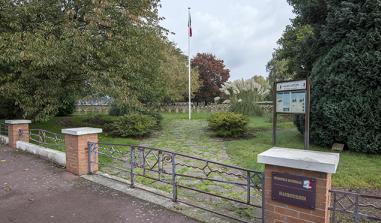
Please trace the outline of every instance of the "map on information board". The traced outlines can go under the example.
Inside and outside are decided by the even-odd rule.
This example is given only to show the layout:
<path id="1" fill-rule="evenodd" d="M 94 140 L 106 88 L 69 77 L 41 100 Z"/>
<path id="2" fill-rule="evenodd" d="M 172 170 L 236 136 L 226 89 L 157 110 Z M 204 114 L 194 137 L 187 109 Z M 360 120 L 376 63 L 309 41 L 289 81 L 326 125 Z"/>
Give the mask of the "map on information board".
<path id="1" fill-rule="evenodd" d="M 287 91 L 285 92 L 278 92 L 276 95 L 276 112 L 281 113 L 305 113 L 306 97 L 306 92 L 304 91 Z"/>
<path id="2" fill-rule="evenodd" d="M 294 113 L 304 113 L 305 111 L 305 99 L 306 93 L 304 92 L 291 92 L 291 112 Z"/>
<path id="3" fill-rule="evenodd" d="M 276 112 L 290 112 L 290 96 L 289 92 L 279 92 L 281 93 L 277 93 L 276 102 Z"/>

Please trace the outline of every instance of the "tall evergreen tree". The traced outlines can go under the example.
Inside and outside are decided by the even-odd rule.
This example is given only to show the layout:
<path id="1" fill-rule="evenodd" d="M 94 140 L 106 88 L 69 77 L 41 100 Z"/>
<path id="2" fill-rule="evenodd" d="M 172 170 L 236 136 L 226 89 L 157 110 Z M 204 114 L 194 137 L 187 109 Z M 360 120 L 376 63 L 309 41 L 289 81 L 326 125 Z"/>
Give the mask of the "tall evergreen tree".
<path id="1" fill-rule="evenodd" d="M 293 21 L 292 26 L 294 30 L 301 26 L 310 26 L 312 33 L 305 38 L 301 46 L 296 40 L 290 44 L 280 41 L 280 47 L 275 55 L 281 55 L 280 51 L 286 51 L 285 56 L 279 58 L 292 62 L 294 65 L 286 67 L 293 77 L 309 77 L 312 82 L 311 135 L 312 142 L 325 146 L 329 146 L 336 142 L 345 143 L 350 150 L 372 153 L 381 153 L 381 58 L 381 2 L 377 0 L 315 0 L 309 1 L 289 0 L 297 16 Z M 303 119 L 299 117 L 297 123 L 299 129 L 303 131 Z M 282 39 L 288 35 L 289 28 Z M 300 47 L 300 51 L 291 51 Z"/>

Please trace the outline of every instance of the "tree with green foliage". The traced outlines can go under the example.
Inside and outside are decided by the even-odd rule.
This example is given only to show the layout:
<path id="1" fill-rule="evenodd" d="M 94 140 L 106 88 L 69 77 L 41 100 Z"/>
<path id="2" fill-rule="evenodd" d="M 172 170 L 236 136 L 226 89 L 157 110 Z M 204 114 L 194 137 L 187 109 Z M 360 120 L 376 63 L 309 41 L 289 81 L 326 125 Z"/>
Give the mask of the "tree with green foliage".
<path id="1" fill-rule="evenodd" d="M 310 38 L 313 34 L 311 26 L 307 25 L 295 25 L 297 26 L 288 25 L 282 37 L 278 40 L 279 48 L 274 51 L 272 60 L 267 64 L 267 69 L 269 72 L 269 79 L 271 86 L 274 82 L 279 81 L 288 80 L 294 78 L 305 78 L 308 74 L 311 69 L 313 59 L 311 60 L 308 54 L 308 50 L 311 42 Z"/>
<path id="2" fill-rule="evenodd" d="M 166 31 L 158 25 L 160 19 L 158 15 L 159 0 L 151 0 L 143 1 L 137 0 L 127 1 L 123 0 L 105 1 L 78 0 L 74 1 L 58 0 L 47 2 L 35 0 L 22 1 L 0 0 L 0 78 L 0 113 L 9 118 L 15 117 L 30 118 L 36 120 L 45 120 L 54 115 L 69 112 L 74 100 L 87 95 L 111 96 L 115 103 L 132 107 L 137 107 L 162 101 L 166 97 L 178 98 L 181 93 L 177 90 L 182 86 L 175 77 L 185 70 L 184 56 L 172 49 L 169 42 L 165 36 Z M 174 63 L 172 69 L 167 63 Z M 173 85 L 179 86 L 175 92 Z"/>
<path id="3" fill-rule="evenodd" d="M 164 82 L 163 85 L 165 89 L 164 101 L 168 102 L 179 101 L 183 101 L 188 98 L 188 74 L 187 57 L 183 54 L 179 48 L 175 47 L 173 43 L 165 43 L 163 52 L 164 56 L 162 63 L 160 67 L 161 80 Z M 197 92 L 200 86 L 199 75 L 196 68 L 191 70 L 191 89 L 192 97 Z"/>
<path id="4" fill-rule="evenodd" d="M 284 58 L 288 60 L 298 59 L 293 62 L 296 66 L 291 67 L 295 77 L 309 77 L 311 81 L 312 92 L 311 97 L 312 101 L 311 108 L 311 141 L 319 145 L 330 146 L 335 142 L 344 143 L 350 150 L 371 153 L 381 153 L 381 104 L 380 100 L 381 90 L 381 4 L 378 0 L 347 1 L 331 0 L 324 1 L 320 0 L 307 1 L 289 0 L 297 16 L 293 22 L 293 27 L 308 26 L 312 28 L 312 32 L 304 41 L 305 43 L 295 57 L 289 55 Z M 299 119 L 298 125 L 302 131 L 303 120 Z M 292 52 L 283 44 L 279 47 L 287 51 Z M 296 41 L 289 46 L 298 47 Z"/>
<path id="5" fill-rule="evenodd" d="M 8 108 L 6 112 L 10 118 L 17 116 L 42 120 L 51 115 L 56 114 L 65 101 L 64 94 L 70 98 L 74 95 L 80 94 L 83 87 L 88 79 L 87 56 L 90 50 L 87 45 L 89 35 L 77 35 L 81 32 L 68 19 L 66 11 L 61 9 L 61 4 L 58 0 L 47 4 L 42 1 L 11 1 L 1 0 L 0 18 L 0 83 L 1 101 L 5 101 Z"/>
<path id="6" fill-rule="evenodd" d="M 90 64 L 92 80 L 90 82 L 92 91 L 90 93 L 98 93 L 113 97 L 115 103 L 133 107 L 151 103 L 156 103 L 160 101 L 164 93 L 162 77 L 159 75 L 161 62 L 163 58 L 162 50 L 165 39 L 163 35 L 163 30 L 158 24 L 159 19 L 157 11 L 159 0 L 140 1 L 136 0 L 127 2 L 123 0 L 116 1 L 99 1 L 88 4 L 82 9 L 83 19 L 87 21 L 85 30 L 89 30 L 94 38 L 91 43 L 92 48 L 94 52 L 91 56 L 91 64 Z"/>

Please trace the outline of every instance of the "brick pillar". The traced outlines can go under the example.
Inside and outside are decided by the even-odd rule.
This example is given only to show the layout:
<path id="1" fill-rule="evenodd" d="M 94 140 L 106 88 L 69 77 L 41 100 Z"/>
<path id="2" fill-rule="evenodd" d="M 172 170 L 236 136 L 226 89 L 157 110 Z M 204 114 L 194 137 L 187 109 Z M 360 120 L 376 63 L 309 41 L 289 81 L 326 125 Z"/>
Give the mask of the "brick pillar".
<path id="1" fill-rule="evenodd" d="M 331 188 L 331 174 L 336 172 L 337 167 L 339 160 L 339 153 L 328 153 L 275 147 L 258 155 L 258 162 L 265 164 L 265 223 L 329 223 L 330 190 Z M 303 202 L 304 199 L 309 200 L 311 194 L 315 194 L 315 202 Z M 311 182 L 311 184 L 303 185 L 304 181 Z"/>
<path id="2" fill-rule="evenodd" d="M 8 130 L 9 146 L 12 148 L 16 148 L 16 142 L 20 140 L 20 141 L 29 142 L 29 125 L 31 122 L 31 120 L 5 120 L 5 123 L 8 124 Z M 20 137 L 20 131 L 24 132 L 26 134 L 22 134 Z"/>
<path id="3" fill-rule="evenodd" d="M 97 143 L 98 141 L 98 134 L 102 132 L 102 129 L 97 128 L 93 128 L 83 127 L 85 128 L 80 128 L 62 129 L 62 132 L 65 136 L 66 165 L 67 171 L 77 175 L 84 175 L 89 173 L 88 158 L 88 142 L 92 142 Z M 91 168 L 92 172 L 96 172 L 98 169 L 98 157 L 93 155 L 92 160 L 92 164 Z"/>

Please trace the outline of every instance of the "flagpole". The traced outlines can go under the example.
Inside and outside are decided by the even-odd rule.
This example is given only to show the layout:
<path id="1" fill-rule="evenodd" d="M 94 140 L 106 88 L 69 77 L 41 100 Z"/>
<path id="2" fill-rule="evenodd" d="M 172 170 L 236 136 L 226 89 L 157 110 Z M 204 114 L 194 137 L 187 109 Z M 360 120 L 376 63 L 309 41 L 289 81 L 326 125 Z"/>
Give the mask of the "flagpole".
<path id="1" fill-rule="evenodd" d="M 191 107 L 191 48 L 190 50 L 191 44 L 191 35 L 188 33 L 188 112 L 189 116 L 189 120 L 191 120 L 191 112 L 192 114 Z M 190 7 L 188 7 L 188 12 L 189 18 L 187 19 L 190 19 Z M 188 31 L 189 32 L 191 32 L 190 31 L 188 26 Z"/>

